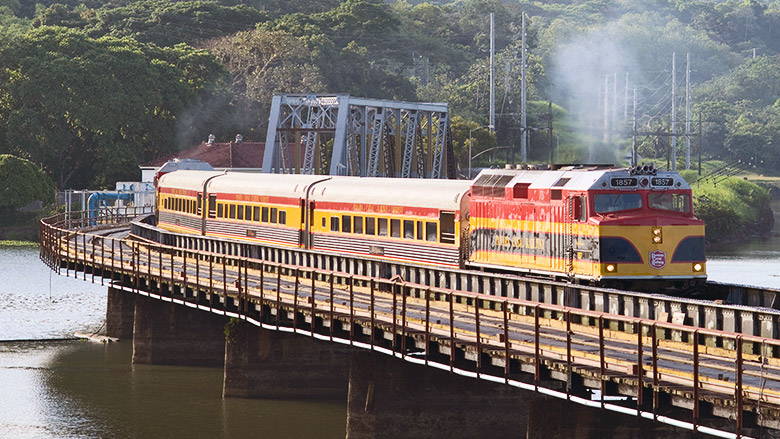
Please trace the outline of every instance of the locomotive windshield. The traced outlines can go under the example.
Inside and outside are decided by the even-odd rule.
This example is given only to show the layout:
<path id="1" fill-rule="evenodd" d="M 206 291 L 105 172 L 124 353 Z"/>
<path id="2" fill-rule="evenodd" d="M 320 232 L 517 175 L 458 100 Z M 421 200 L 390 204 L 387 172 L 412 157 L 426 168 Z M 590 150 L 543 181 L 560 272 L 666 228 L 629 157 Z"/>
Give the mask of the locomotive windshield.
<path id="1" fill-rule="evenodd" d="M 610 193 L 608 194 L 596 194 L 594 198 L 594 208 L 597 213 L 604 213 L 635 209 L 642 208 L 642 196 L 638 193 Z"/>
<path id="2" fill-rule="evenodd" d="M 655 209 L 665 210 L 683 213 L 689 213 L 691 204 L 689 194 L 683 193 L 655 192 L 650 192 L 648 196 L 649 207 Z"/>

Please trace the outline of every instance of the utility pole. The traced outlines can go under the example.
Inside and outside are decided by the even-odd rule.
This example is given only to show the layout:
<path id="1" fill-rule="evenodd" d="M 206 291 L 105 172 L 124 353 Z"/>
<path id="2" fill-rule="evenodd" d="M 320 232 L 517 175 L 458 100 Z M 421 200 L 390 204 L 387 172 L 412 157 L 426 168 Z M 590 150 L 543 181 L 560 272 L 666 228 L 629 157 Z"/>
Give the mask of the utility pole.
<path id="1" fill-rule="evenodd" d="M 494 13 L 490 13 L 490 101 L 489 118 L 490 132 L 494 132 L 495 122 L 495 101 L 494 68 L 494 52 L 495 48 L 494 43 Z"/>
<path id="2" fill-rule="evenodd" d="M 625 72 L 625 79 L 624 100 L 624 112 L 623 119 L 624 121 L 628 119 L 628 105 L 629 83 L 629 72 Z"/>
<path id="3" fill-rule="evenodd" d="M 673 52 L 672 61 L 672 115 L 671 130 L 672 134 L 671 141 L 671 170 L 676 171 L 677 138 L 676 135 L 676 53 Z"/>
<path id="4" fill-rule="evenodd" d="M 686 117 L 685 124 L 686 146 L 686 161 L 685 168 L 686 170 L 690 169 L 690 146 L 691 148 L 690 141 L 690 84 L 690 53 L 686 53 Z"/>
<path id="5" fill-rule="evenodd" d="M 603 125 L 604 132 L 603 137 L 603 141 L 608 144 L 609 140 L 609 91 L 609 74 L 605 74 L 604 85 L 604 102 Z"/>
<path id="6" fill-rule="evenodd" d="M 633 93 L 632 128 L 633 139 L 632 144 L 632 162 L 631 164 L 634 168 L 638 163 L 637 140 L 637 120 L 636 116 L 637 100 L 637 89 L 635 85 L 633 88 Z"/>
<path id="7" fill-rule="evenodd" d="M 524 12 L 522 13 L 521 40 L 521 163 L 527 163 L 527 115 L 526 76 L 526 16 Z"/>

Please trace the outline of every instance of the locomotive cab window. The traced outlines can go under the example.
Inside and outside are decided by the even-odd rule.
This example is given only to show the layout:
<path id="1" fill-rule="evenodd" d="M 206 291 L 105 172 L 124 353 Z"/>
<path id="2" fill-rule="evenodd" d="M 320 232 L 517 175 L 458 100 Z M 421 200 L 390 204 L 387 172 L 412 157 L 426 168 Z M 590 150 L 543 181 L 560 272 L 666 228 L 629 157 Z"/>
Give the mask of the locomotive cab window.
<path id="1" fill-rule="evenodd" d="M 648 203 L 650 208 L 670 211 L 684 213 L 690 213 L 690 195 L 683 193 L 655 192 L 650 192 L 648 196 Z"/>
<path id="2" fill-rule="evenodd" d="M 586 196 L 573 196 L 569 198 L 569 215 L 572 220 L 582 222 L 587 220 L 587 213 Z"/>
<path id="3" fill-rule="evenodd" d="M 629 193 L 619 193 L 597 194 L 594 197 L 594 208 L 597 213 L 605 213 L 642 208 L 642 199 L 641 194 L 632 192 Z"/>

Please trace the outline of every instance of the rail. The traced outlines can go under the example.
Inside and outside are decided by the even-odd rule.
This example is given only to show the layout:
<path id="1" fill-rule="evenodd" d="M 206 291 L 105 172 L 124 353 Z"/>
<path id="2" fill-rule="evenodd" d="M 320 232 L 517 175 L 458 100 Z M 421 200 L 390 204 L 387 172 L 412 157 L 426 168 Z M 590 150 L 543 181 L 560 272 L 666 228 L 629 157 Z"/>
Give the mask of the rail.
<path id="1" fill-rule="evenodd" d="M 126 290 L 231 316 L 266 328 L 297 333 L 383 352 L 402 359 L 489 381 L 495 381 L 590 405 L 660 421 L 723 437 L 741 437 L 746 413 L 751 425 L 780 429 L 780 378 L 780 340 L 635 317 L 456 290 L 393 279 L 383 279 L 202 250 L 191 250 L 169 245 L 113 237 L 100 230 L 107 225 L 130 222 L 138 212 L 95 218 L 99 225 L 87 232 L 81 219 L 58 216 L 41 221 L 41 257 L 53 269 L 68 275 L 81 271 L 85 280 L 107 280 Z M 692 411 L 684 422 L 660 413 L 662 394 Z M 709 415 L 733 419 L 733 433 L 704 425 L 703 406 Z M 604 397 L 615 392 L 631 397 L 619 404 Z M 599 390 L 600 399 L 584 398 L 585 389 Z M 564 387 L 549 384 L 550 380 L 563 381 Z M 521 379 L 524 372 L 533 379 Z"/>

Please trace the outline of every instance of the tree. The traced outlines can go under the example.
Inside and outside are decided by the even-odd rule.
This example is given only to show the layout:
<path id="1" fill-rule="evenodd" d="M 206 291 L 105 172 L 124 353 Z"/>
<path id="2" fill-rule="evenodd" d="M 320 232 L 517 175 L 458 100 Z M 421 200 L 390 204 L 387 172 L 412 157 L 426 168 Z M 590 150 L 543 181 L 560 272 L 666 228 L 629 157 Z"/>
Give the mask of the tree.
<path id="1" fill-rule="evenodd" d="M 4 208 L 19 208 L 25 206 L 34 201 L 43 201 L 46 205 L 54 202 L 54 186 L 50 178 L 30 161 L 7 154 L 0 154 L 0 211 Z"/>
<path id="2" fill-rule="evenodd" d="M 43 27 L 7 42 L 0 49 L 0 62 L 5 68 L 0 74 L 0 137 L 5 145 L 3 149 L 42 165 L 60 187 L 110 186 L 118 179 L 137 179 L 138 163 L 175 150 L 179 115 L 189 108 L 197 106 L 212 94 L 224 71 L 212 56 L 186 46 L 163 48 L 112 38 L 92 39 L 80 32 L 63 28 Z"/>

